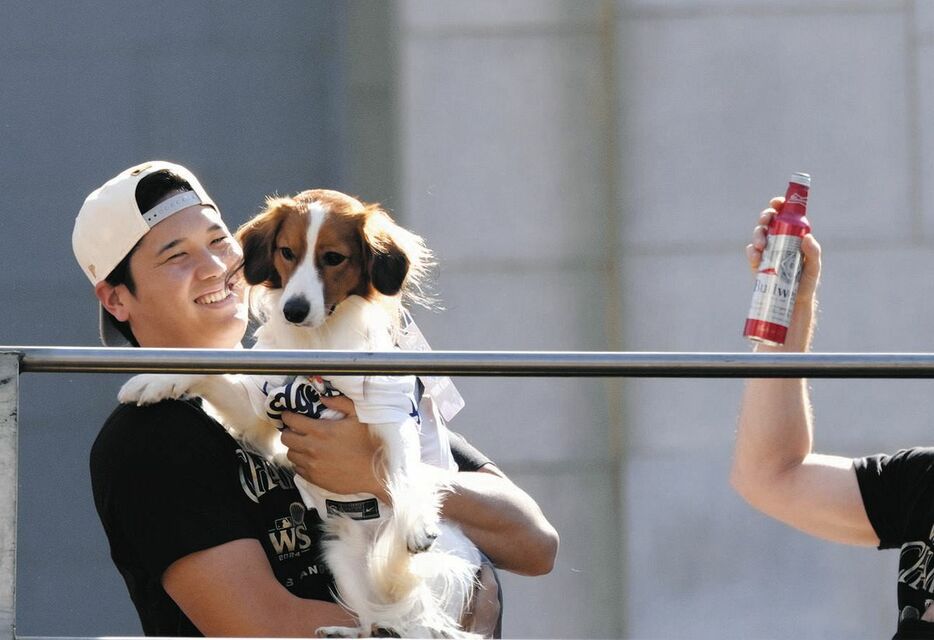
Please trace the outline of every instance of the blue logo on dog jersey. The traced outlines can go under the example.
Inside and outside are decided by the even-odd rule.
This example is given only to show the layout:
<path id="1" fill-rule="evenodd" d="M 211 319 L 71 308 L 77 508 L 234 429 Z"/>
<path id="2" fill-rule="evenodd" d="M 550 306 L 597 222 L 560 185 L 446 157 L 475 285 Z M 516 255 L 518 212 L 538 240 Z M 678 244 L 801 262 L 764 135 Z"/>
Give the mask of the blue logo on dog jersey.
<path id="1" fill-rule="evenodd" d="M 327 408 L 321 401 L 321 397 L 332 397 L 342 395 L 327 381 L 322 380 L 318 385 L 305 378 L 298 378 L 282 387 L 268 388 L 268 383 L 264 384 L 262 391 L 267 395 L 266 406 L 267 417 L 281 422 L 281 414 L 285 411 L 297 413 L 315 419 L 320 419 L 323 413 Z"/>

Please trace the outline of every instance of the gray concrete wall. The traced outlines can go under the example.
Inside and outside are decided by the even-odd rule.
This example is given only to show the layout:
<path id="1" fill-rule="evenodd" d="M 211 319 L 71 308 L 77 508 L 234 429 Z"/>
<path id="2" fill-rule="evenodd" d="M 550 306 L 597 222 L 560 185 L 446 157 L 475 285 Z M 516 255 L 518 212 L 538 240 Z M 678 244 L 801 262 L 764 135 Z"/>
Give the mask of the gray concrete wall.
<path id="1" fill-rule="evenodd" d="M 400 96 L 403 208 L 410 224 L 429 238 L 441 258 L 440 291 L 448 311 L 419 317 L 434 344 L 446 348 L 730 351 L 750 349 L 740 335 L 752 288 L 742 251 L 759 212 L 799 169 L 812 173 L 811 220 L 826 252 L 816 349 L 826 351 L 930 351 L 932 224 L 934 154 L 931 67 L 934 62 L 934 8 L 926 1 L 689 0 L 448 2 L 409 0 L 400 5 Z M 562 535 L 561 557 L 552 575 L 538 579 L 507 578 L 506 633 L 517 636 L 578 637 L 884 637 L 894 632 L 896 553 L 842 547 L 812 539 L 754 513 L 731 492 L 728 475 L 741 382 L 709 380 L 554 381 L 531 380 L 461 381 L 468 407 L 452 425 L 498 457 L 503 467 L 538 498 Z M 854 456 L 930 442 L 932 398 L 927 382 L 821 381 L 813 383 L 818 450 Z"/>

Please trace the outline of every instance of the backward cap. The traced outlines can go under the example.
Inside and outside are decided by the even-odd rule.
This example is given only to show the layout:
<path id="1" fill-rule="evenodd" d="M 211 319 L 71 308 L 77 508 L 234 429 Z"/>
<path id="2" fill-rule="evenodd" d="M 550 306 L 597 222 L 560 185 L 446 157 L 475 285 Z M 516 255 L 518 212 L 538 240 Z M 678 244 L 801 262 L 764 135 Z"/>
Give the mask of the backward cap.
<path id="1" fill-rule="evenodd" d="M 200 204 L 218 209 L 193 173 L 181 165 L 163 161 L 150 161 L 125 170 L 88 195 L 75 220 L 72 239 L 73 251 L 80 266 L 93 285 L 103 281 L 126 256 L 136 244 L 155 224 L 184 207 Z M 137 205 L 136 198 L 136 188 L 142 179 L 158 171 L 170 171 L 188 182 L 197 198 L 178 201 L 179 208 L 163 210 L 157 218 L 148 221 Z"/>

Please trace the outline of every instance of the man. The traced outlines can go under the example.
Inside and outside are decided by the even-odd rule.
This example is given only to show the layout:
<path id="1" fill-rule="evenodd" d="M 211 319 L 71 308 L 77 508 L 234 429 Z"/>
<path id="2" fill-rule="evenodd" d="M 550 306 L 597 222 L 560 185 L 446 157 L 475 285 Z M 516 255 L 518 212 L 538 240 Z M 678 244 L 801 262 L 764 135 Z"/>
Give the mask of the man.
<path id="1" fill-rule="evenodd" d="M 747 381 L 742 400 L 731 481 L 734 487 L 752 506 L 777 519 L 814 536 L 843 543 L 884 548 L 902 548 L 898 586 L 899 623 L 896 638 L 934 637 L 934 555 L 931 548 L 934 528 L 934 449 L 919 448 L 856 459 L 813 453 L 813 418 L 805 379 L 756 379 Z M 804 265 L 795 307 L 785 344 L 779 347 L 757 345 L 756 351 L 806 352 L 810 347 L 816 306 L 816 293 L 821 267 L 821 249 L 810 233 L 803 240 Z M 769 221 L 784 204 L 784 198 L 774 198 L 760 216 L 746 255 L 754 272 L 762 259 Z"/>
<path id="2" fill-rule="evenodd" d="M 147 635 L 312 636 L 319 626 L 354 625 L 351 615 L 332 601 L 330 580 L 319 560 L 318 513 L 305 509 L 291 476 L 241 445 L 201 409 L 200 401 L 166 401 L 146 407 L 124 405 L 116 409 L 102 429 L 91 451 L 92 483 L 96 505 L 109 540 L 112 557 L 124 578 Z M 75 255 L 101 302 L 101 338 L 108 346 L 125 342 L 142 347 L 237 348 L 246 328 L 247 314 L 236 270 L 242 254 L 216 207 L 195 176 L 182 166 L 150 161 L 123 172 L 89 195 L 77 218 L 73 236 Z M 524 574 L 548 573 L 557 549 L 557 535 L 534 501 L 472 447 L 455 438 L 453 448 L 461 471 L 449 473 L 454 490 L 444 501 L 443 515 L 456 523 L 498 567 Z M 284 441 L 298 473 L 313 483 L 340 493 L 372 492 L 377 486 L 372 463 L 374 446 L 346 398 L 333 398 L 326 403 L 349 417 L 325 425 L 297 414 L 284 414 Z M 492 603 L 478 600 L 477 616 Z"/>

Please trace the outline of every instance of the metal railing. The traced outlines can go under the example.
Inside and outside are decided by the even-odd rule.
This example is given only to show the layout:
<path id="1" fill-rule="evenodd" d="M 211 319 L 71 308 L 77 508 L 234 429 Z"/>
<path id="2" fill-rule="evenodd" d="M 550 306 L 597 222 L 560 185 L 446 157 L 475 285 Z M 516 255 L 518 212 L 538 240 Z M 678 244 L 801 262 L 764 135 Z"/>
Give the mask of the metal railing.
<path id="1" fill-rule="evenodd" d="M 922 353 L 734 353 L 477 351 L 373 352 L 155 349 L 16 346 L 0 346 L 0 514 L 4 514 L 0 521 L 0 640 L 15 639 L 15 576 L 19 374 L 24 373 L 67 372 L 126 373 L 272 373 L 363 374 L 367 373 L 518 377 L 789 378 L 934 378 L 934 354 Z"/>
<path id="2" fill-rule="evenodd" d="M 310 369 L 319 374 L 420 374 L 501 377 L 623 377 L 742 378 L 746 377 L 827 378 L 934 378 L 934 353 L 734 353 L 514 351 L 347 352 L 333 351 L 168 349 L 55 347 L 0 347 L 0 353 L 16 356 L 20 372 L 173 373 L 308 373 Z"/>

